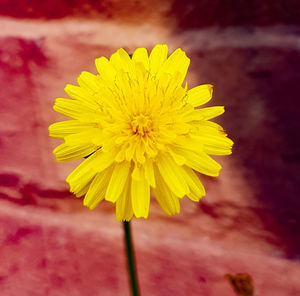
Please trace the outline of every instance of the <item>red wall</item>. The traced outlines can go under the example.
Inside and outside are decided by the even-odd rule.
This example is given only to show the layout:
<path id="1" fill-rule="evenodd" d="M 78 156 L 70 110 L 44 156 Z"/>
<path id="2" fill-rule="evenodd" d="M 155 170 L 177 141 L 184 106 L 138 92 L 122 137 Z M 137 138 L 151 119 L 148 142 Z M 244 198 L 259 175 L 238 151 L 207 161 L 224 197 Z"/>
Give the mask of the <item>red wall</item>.
<path id="1" fill-rule="evenodd" d="M 95 72 L 94 59 L 102 55 L 108 56 L 121 46 L 129 51 L 141 46 L 150 49 L 157 43 L 167 43 L 172 50 L 178 47 L 183 48 L 191 59 L 190 71 L 187 78 L 190 86 L 207 83 L 215 84 L 213 105 L 225 105 L 227 111 L 219 120 L 235 143 L 232 156 L 218 159 L 224 167 L 218 179 L 202 177 L 208 195 L 198 204 L 182 199 L 180 216 L 166 217 L 153 199 L 148 220 L 133 220 L 134 237 L 140 284 L 143 295 L 199 295 L 226 296 L 235 295 L 224 275 L 228 273 L 247 273 L 252 276 L 257 295 L 276 296 L 300 294 L 299 234 L 299 148 L 297 140 L 299 125 L 300 62 L 299 11 L 298 1 L 190 1 L 70 1 L 0 1 L 0 259 L 0 296 L 79 295 L 129 295 L 129 291 L 123 246 L 122 227 L 115 219 L 113 206 L 104 202 L 93 212 L 83 207 L 81 201 L 71 195 L 64 180 L 68 174 L 78 163 L 64 164 L 56 163 L 52 151 L 59 141 L 48 138 L 48 125 L 63 118 L 51 110 L 55 97 L 65 97 L 63 90 L 66 83 L 74 83 L 81 70 Z"/>

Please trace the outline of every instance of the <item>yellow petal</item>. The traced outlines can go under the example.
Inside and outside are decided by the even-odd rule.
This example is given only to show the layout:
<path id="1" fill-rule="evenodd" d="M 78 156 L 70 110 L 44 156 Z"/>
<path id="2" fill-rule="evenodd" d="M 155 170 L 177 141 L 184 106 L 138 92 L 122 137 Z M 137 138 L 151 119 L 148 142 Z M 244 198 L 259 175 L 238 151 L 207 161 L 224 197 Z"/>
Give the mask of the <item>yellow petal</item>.
<path id="1" fill-rule="evenodd" d="M 159 76 L 159 81 L 158 86 L 162 91 L 163 89 L 163 103 L 165 104 L 169 104 L 169 105 L 173 104 L 175 99 L 181 103 L 183 99 L 186 94 L 186 90 L 185 89 L 181 87 L 184 78 L 183 74 L 177 71 L 173 74 L 168 73 L 164 72 L 160 72 L 156 75 Z"/>
<path id="2" fill-rule="evenodd" d="M 213 92 L 213 85 L 209 84 L 204 84 L 206 85 L 201 85 L 196 87 L 189 90 L 187 94 L 187 102 L 193 106 L 195 107 L 200 106 L 206 103 L 211 100 Z"/>
<path id="3" fill-rule="evenodd" d="M 93 113 L 94 111 L 93 109 L 89 108 L 79 101 L 71 99 L 59 98 L 57 98 L 53 107 L 54 110 L 62 114 L 72 118 L 74 119 L 78 119 L 85 113 Z"/>
<path id="4" fill-rule="evenodd" d="M 150 197 L 150 187 L 144 175 L 143 174 L 139 180 L 132 178 L 131 185 L 131 194 L 133 211 L 136 217 L 139 218 L 147 218 L 149 213 Z"/>
<path id="5" fill-rule="evenodd" d="M 190 59 L 186 56 L 185 52 L 178 48 L 173 52 L 165 62 L 161 68 L 158 72 L 158 76 L 159 78 L 161 73 L 166 73 L 172 75 L 173 75 L 177 72 L 178 72 L 182 75 L 180 75 L 180 79 L 178 82 L 179 85 L 181 85 L 185 77 L 190 63 Z"/>
<path id="6" fill-rule="evenodd" d="M 192 110 L 191 112 L 187 112 L 182 115 L 184 120 L 189 123 L 193 121 L 205 121 L 218 116 L 224 113 L 224 107 L 222 106 L 214 106 L 216 107 L 211 107 L 199 109 Z"/>
<path id="7" fill-rule="evenodd" d="M 205 152 L 210 155 L 228 155 L 232 154 L 232 152 L 231 148 L 227 148 L 223 146 L 209 145 L 205 144 L 204 147 L 204 152 Z"/>
<path id="8" fill-rule="evenodd" d="M 194 125 L 197 129 L 198 134 L 210 135 L 226 137 L 227 135 L 223 128 L 218 124 L 217 123 L 205 120 L 202 120 L 192 124 L 194 124 Z"/>
<path id="9" fill-rule="evenodd" d="M 226 135 L 225 131 L 224 130 L 220 125 L 216 123 L 211 121 L 203 120 L 204 121 L 200 121 L 195 124 L 199 130 L 200 128 L 202 133 L 203 130 L 205 133 L 206 129 L 209 133 L 210 132 L 213 130 L 215 131 L 216 130 L 224 135 Z"/>
<path id="10" fill-rule="evenodd" d="M 224 106 L 213 106 L 215 107 L 210 107 L 206 108 L 198 109 L 194 111 L 197 117 L 201 120 L 209 120 L 218 116 L 224 113 L 225 111 Z"/>
<path id="11" fill-rule="evenodd" d="M 193 170 L 186 166 L 184 166 L 184 170 L 186 174 L 184 174 L 184 178 L 190 189 L 190 191 L 187 195 L 188 197 L 194 201 L 199 201 L 201 197 L 205 196 L 205 191 L 204 187 L 198 177 Z"/>
<path id="12" fill-rule="evenodd" d="M 175 152 L 170 148 L 169 150 L 168 148 L 168 151 L 176 163 L 177 165 L 182 166 L 184 163 L 185 165 L 186 160 L 185 157 Z"/>
<path id="13" fill-rule="evenodd" d="M 81 183 L 85 178 L 85 176 L 89 176 L 90 175 L 95 176 L 96 173 L 100 173 L 101 172 L 107 168 L 112 164 L 114 160 L 115 152 L 113 151 L 110 153 L 104 153 L 100 150 L 98 150 L 86 159 L 67 177 L 66 181 L 70 184 L 71 188 L 71 190 L 76 188 L 76 184 Z"/>
<path id="14" fill-rule="evenodd" d="M 162 177 L 157 168 L 154 167 L 156 183 L 157 187 L 153 188 L 153 192 L 159 204 L 166 214 L 171 215 L 173 215 L 180 212 L 180 206 L 178 198 L 173 194 L 169 188 L 165 183 Z"/>
<path id="15" fill-rule="evenodd" d="M 67 178 L 66 181 L 69 183 L 71 192 L 78 194 L 82 189 L 88 185 L 90 181 L 95 177 L 96 172 L 94 168 L 97 152 L 96 152 L 88 158 L 86 159 L 74 170 L 71 173 Z"/>
<path id="16" fill-rule="evenodd" d="M 118 221 L 130 221 L 133 215 L 133 212 L 131 198 L 131 178 L 128 178 L 126 183 L 124 187 L 124 191 L 122 193 L 120 197 L 116 202 L 116 217 Z"/>
<path id="17" fill-rule="evenodd" d="M 75 146 L 77 145 L 94 144 L 93 139 L 97 136 L 101 135 L 101 131 L 97 128 L 93 128 L 89 127 L 91 128 L 86 128 L 84 131 L 77 133 L 72 134 L 65 137 L 65 143 L 70 146 L 74 145 Z"/>
<path id="18" fill-rule="evenodd" d="M 94 164 L 95 168 L 94 168 L 96 172 L 100 172 L 107 168 L 108 167 L 113 163 L 117 152 L 114 150 L 107 152 L 103 152 L 102 149 L 94 153 L 98 156 L 95 159 Z"/>
<path id="19" fill-rule="evenodd" d="M 159 70 L 160 68 L 166 60 L 167 59 L 168 49 L 167 45 L 163 44 L 157 44 L 152 50 L 150 54 L 149 60 L 149 64 L 150 72 L 151 76 L 155 76 Z"/>
<path id="20" fill-rule="evenodd" d="M 193 135 L 192 138 L 202 142 L 203 144 L 203 151 L 207 153 L 207 154 L 218 155 L 230 155 L 232 152 L 233 141 L 228 138 L 222 134 L 218 131 L 217 131 L 213 133 L 206 133 L 199 131 L 198 135 Z"/>
<path id="21" fill-rule="evenodd" d="M 117 52 L 111 55 L 110 60 L 111 63 L 115 68 L 116 69 L 120 70 L 121 69 L 126 72 L 128 72 L 132 71 L 132 61 L 129 56 L 127 52 L 122 48 L 120 48 Z"/>
<path id="22" fill-rule="evenodd" d="M 138 163 L 136 163 L 133 170 L 132 175 L 131 173 L 132 178 L 138 181 L 142 179 L 145 173 L 144 168 L 143 166 Z"/>
<path id="23" fill-rule="evenodd" d="M 91 209 L 91 210 L 95 208 L 99 203 L 101 201 L 104 199 L 106 190 L 109 182 L 112 170 L 112 166 L 97 174 L 93 180 L 89 187 L 89 189 L 84 199 L 83 204 Z"/>
<path id="24" fill-rule="evenodd" d="M 84 71 L 83 70 L 77 79 L 79 86 L 90 91 L 95 92 L 99 92 L 100 86 L 100 82 L 96 75 L 86 71 Z"/>
<path id="25" fill-rule="evenodd" d="M 92 178 L 91 180 L 84 184 L 85 183 L 80 184 L 83 186 L 81 187 L 77 187 L 79 188 L 73 191 L 71 189 L 71 193 L 72 191 L 75 195 L 75 196 L 79 198 L 80 197 L 84 196 L 87 192 L 92 181 Z"/>
<path id="26" fill-rule="evenodd" d="M 147 181 L 150 185 L 152 187 L 156 187 L 156 185 L 154 173 L 153 162 L 151 160 L 147 159 L 145 163 L 145 177 Z"/>
<path id="27" fill-rule="evenodd" d="M 67 120 L 69 121 L 64 121 L 55 123 L 49 126 L 49 136 L 54 138 L 61 139 L 68 135 L 77 133 L 87 130 L 85 129 L 91 128 L 92 124 L 86 123 L 81 122 L 77 120 Z"/>
<path id="28" fill-rule="evenodd" d="M 186 165 L 199 172 L 206 175 L 215 177 L 218 176 L 222 166 L 219 164 L 205 153 L 203 152 L 196 152 L 188 150 L 185 150 L 182 154 L 186 159 Z"/>
<path id="29" fill-rule="evenodd" d="M 129 172 L 131 164 L 130 162 L 124 161 L 126 162 L 116 164 L 112 173 L 111 177 L 105 196 L 106 201 L 116 202 L 122 192 L 128 177 L 129 177 Z"/>
<path id="30" fill-rule="evenodd" d="M 143 64 L 144 68 L 147 70 L 149 70 L 149 62 L 148 53 L 146 49 L 144 48 L 139 48 L 135 50 L 133 54 L 132 59 L 135 63 L 139 63 Z"/>
<path id="31" fill-rule="evenodd" d="M 120 69 L 117 76 L 116 77 L 116 84 L 122 89 L 122 93 L 124 97 L 125 101 L 126 104 L 133 103 L 132 100 L 133 94 L 131 86 L 130 81 L 127 74 L 126 73 L 123 69 Z"/>
<path id="32" fill-rule="evenodd" d="M 167 155 L 162 155 L 157 161 L 157 167 L 165 182 L 173 193 L 178 197 L 182 197 L 186 195 L 189 191 L 189 187 L 188 186 L 184 180 L 182 175 L 183 173 L 183 169 L 182 167 L 177 165 L 173 159 Z"/>
<path id="33" fill-rule="evenodd" d="M 115 79 L 116 75 L 116 71 L 115 69 L 109 61 L 104 57 L 100 57 L 95 60 L 95 64 L 98 72 L 100 74 L 100 78 L 105 80 L 106 82 L 113 83 Z"/>
<path id="34" fill-rule="evenodd" d="M 81 87 L 68 84 L 67 84 L 64 90 L 71 98 L 81 101 L 83 104 L 84 105 L 93 110 L 97 109 L 99 107 L 96 100 L 95 101 L 94 93 L 88 90 Z"/>
<path id="35" fill-rule="evenodd" d="M 58 162 L 65 162 L 80 159 L 90 154 L 95 151 L 94 145 L 92 145 L 88 143 L 83 145 L 69 146 L 67 144 L 63 143 L 55 148 L 53 152 Z"/>

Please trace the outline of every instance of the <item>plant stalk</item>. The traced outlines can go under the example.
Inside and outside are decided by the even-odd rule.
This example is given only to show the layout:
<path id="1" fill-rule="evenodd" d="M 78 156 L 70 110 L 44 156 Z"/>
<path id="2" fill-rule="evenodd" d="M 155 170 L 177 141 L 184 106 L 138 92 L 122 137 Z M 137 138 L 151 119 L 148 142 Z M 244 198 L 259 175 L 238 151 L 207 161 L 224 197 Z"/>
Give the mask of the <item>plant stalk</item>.
<path id="1" fill-rule="evenodd" d="M 128 269 L 132 294 L 132 296 L 140 296 L 140 294 L 138 284 L 137 276 L 135 264 L 134 252 L 133 248 L 130 223 L 131 222 L 125 221 L 123 222 L 124 234 L 124 235 L 126 250 Z"/>

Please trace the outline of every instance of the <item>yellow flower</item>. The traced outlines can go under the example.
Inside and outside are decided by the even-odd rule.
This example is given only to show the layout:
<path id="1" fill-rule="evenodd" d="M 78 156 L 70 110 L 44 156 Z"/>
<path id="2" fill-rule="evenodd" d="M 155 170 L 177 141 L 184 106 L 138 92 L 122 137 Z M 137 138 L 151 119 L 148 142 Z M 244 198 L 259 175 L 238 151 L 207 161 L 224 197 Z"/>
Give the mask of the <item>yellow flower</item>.
<path id="1" fill-rule="evenodd" d="M 116 216 L 118 220 L 130 220 L 133 216 L 147 218 L 149 213 L 150 195 L 150 187 L 163 210 L 170 216 L 180 212 L 179 198 L 187 196 L 193 201 L 199 201 L 205 194 L 205 190 L 195 171 L 211 176 L 218 176 L 221 166 L 208 155 L 230 155 L 233 142 L 227 138 L 221 126 L 209 120 L 223 113 L 225 108 L 220 106 L 197 109 L 196 107 L 206 103 L 212 98 L 212 84 L 201 85 L 189 90 L 182 86 L 190 61 L 182 49 L 177 49 L 168 57 L 168 49 L 166 45 L 155 45 L 149 57 L 146 48 L 138 48 L 131 57 L 121 48 L 108 59 L 104 57 L 96 58 L 95 63 L 99 74 L 95 75 L 83 71 L 77 79 L 79 86 L 67 85 L 64 90 L 73 99 L 57 98 L 54 107 L 55 111 L 72 118 L 71 120 L 55 123 L 49 127 L 50 137 L 64 139 L 64 143 L 58 146 L 54 151 L 57 161 L 62 162 L 70 161 L 88 156 L 67 178 L 71 191 L 78 197 L 85 195 L 83 204 L 93 210 L 103 199 L 116 203 Z"/>

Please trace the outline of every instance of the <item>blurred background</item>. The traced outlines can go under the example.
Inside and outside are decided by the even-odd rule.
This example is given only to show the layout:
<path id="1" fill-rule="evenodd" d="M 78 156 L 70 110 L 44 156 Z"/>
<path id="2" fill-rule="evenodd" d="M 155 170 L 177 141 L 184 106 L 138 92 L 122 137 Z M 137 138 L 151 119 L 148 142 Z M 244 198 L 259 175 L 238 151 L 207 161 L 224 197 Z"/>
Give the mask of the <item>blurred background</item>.
<path id="1" fill-rule="evenodd" d="M 52 106 L 56 97 L 66 97 L 63 90 L 66 83 L 76 84 L 76 78 L 83 69 L 95 73 L 94 58 L 101 56 L 109 57 L 120 46 L 132 53 L 136 47 L 145 47 L 150 51 L 156 43 L 167 43 L 171 51 L 180 46 L 192 60 L 187 78 L 190 87 L 209 82 L 215 86 L 212 105 L 225 105 L 226 113 L 218 119 L 235 143 L 232 156 L 215 158 L 224 166 L 219 178 L 201 177 L 208 195 L 198 204 L 182 199 L 180 215 L 171 218 L 166 216 L 152 199 L 149 220 L 132 220 L 139 277 L 142 295 L 192 295 L 237 296 L 224 276 L 228 273 L 248 273 L 253 279 L 256 295 L 273 296 L 300 295 L 300 204 L 299 193 L 300 149 L 299 145 L 300 41 L 300 0 L 192 0 L 188 1 L 172 0 L 103 0 L 99 1 L 85 0 L 0 0 L 0 257 L 0 296 L 35 296 L 130 295 L 123 245 L 122 225 L 116 221 L 113 206 L 103 201 L 93 212 L 83 207 L 81 201 L 70 194 L 64 179 L 80 162 L 58 164 L 51 151 L 61 142 L 48 137 L 48 125 L 64 118 L 53 111 Z"/>

